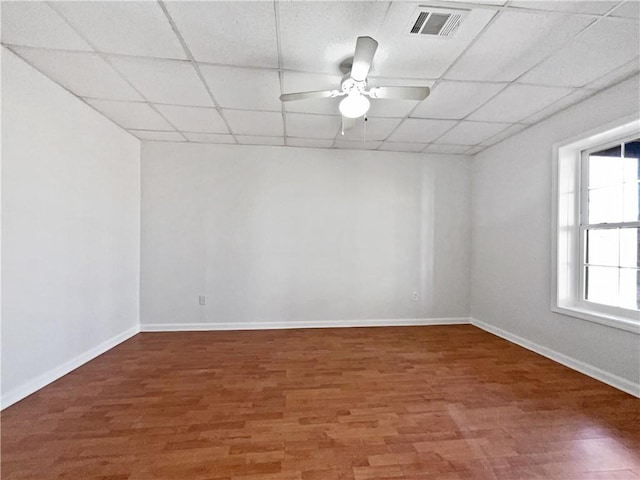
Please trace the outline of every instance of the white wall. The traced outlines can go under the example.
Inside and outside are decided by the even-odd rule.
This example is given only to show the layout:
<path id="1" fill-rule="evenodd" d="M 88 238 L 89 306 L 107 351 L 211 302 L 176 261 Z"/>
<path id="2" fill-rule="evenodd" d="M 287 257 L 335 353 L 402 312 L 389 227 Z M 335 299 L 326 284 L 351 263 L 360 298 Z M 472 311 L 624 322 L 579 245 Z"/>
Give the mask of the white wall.
<path id="1" fill-rule="evenodd" d="M 2 57 L 2 401 L 3 407 L 32 392 L 138 330 L 140 185 L 139 141 L 3 48 Z"/>
<path id="2" fill-rule="evenodd" d="M 254 146 L 235 146 L 142 142 L 142 217 L 141 320 L 143 329 L 234 328 L 340 324 L 349 325 L 372 324 L 375 319 L 469 318 L 469 157 Z M 207 296 L 207 306 L 198 305 L 198 295 Z M 411 292 L 418 291 L 421 299 L 414 303 Z"/>
<path id="3" fill-rule="evenodd" d="M 639 78 L 635 76 L 477 155 L 473 160 L 472 191 L 472 317 L 502 330 L 501 334 L 513 334 L 567 363 L 618 385 L 637 392 L 640 375 L 640 337 L 636 334 L 551 312 L 551 171 L 553 144 L 635 113 L 639 110 Z"/>

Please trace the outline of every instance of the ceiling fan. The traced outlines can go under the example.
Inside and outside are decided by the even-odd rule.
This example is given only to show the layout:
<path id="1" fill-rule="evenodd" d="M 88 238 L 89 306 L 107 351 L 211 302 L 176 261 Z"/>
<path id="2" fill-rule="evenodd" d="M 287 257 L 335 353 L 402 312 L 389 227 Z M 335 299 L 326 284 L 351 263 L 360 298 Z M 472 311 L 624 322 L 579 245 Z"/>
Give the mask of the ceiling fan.
<path id="1" fill-rule="evenodd" d="M 424 100 L 429 94 L 431 90 L 427 87 L 406 86 L 394 87 L 372 87 L 367 91 L 367 77 L 379 42 L 368 36 L 362 36 L 357 38 L 356 47 L 350 72 L 343 77 L 339 90 L 330 90 L 290 93 L 282 94 L 279 99 L 284 102 L 311 99 L 346 97 L 339 103 L 339 110 L 343 118 L 343 131 L 353 126 L 356 119 L 365 115 L 371 106 L 368 97 L 374 99 L 387 99 Z"/>

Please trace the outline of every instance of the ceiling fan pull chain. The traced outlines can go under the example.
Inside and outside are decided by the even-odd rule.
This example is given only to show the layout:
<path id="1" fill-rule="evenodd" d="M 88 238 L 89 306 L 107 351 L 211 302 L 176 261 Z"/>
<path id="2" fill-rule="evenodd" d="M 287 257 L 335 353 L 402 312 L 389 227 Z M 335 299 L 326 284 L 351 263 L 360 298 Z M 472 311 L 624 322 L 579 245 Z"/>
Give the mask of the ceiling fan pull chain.
<path id="1" fill-rule="evenodd" d="M 368 119 L 366 115 L 364 117 L 364 128 L 363 143 L 367 144 L 366 143 L 366 139 L 367 125 Z"/>

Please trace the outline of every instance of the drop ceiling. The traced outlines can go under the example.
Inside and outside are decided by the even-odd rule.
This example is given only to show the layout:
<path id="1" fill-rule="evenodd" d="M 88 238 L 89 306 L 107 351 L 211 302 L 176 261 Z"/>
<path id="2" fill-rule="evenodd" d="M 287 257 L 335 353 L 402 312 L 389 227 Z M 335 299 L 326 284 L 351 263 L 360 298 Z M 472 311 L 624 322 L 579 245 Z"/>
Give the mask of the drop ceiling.
<path id="1" fill-rule="evenodd" d="M 221 1 L 202 2 L 2 2 L 2 44 L 54 81 L 138 138 L 152 141 L 269 145 L 458 154 L 474 154 L 640 71 L 639 57 L 640 1 L 563 1 L 477 0 L 470 2 L 359 2 Z M 366 125 L 361 118 L 354 129 L 341 134 L 338 99 L 301 101 L 280 104 L 280 93 L 338 88 L 342 73 L 340 66 L 352 56 L 357 36 L 370 35 L 380 43 L 369 77 L 370 85 L 414 85 L 431 87 L 432 93 L 424 102 L 373 99 Z M 470 10 L 452 38 L 437 38 L 409 34 L 412 19 L 420 5 Z"/>

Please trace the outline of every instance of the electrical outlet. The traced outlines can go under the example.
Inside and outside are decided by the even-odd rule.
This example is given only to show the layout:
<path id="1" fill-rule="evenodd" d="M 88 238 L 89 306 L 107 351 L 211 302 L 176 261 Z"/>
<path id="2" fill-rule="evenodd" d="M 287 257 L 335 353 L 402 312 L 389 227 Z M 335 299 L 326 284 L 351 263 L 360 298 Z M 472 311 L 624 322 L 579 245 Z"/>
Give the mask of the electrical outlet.
<path id="1" fill-rule="evenodd" d="M 414 301 L 418 301 L 419 299 L 419 293 L 416 291 L 415 290 L 412 294 L 412 300 Z"/>
<path id="2" fill-rule="evenodd" d="M 202 305 L 206 305 L 206 297 L 204 296 L 199 296 L 199 304 Z"/>

